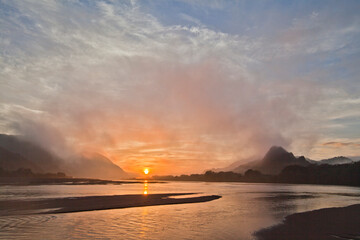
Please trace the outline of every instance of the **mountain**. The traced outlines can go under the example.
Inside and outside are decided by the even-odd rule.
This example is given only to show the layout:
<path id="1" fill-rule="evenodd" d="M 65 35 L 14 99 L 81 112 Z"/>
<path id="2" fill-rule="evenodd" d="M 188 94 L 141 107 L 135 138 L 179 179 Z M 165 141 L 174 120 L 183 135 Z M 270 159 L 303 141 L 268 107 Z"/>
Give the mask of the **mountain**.
<path id="1" fill-rule="evenodd" d="M 11 152 L 19 155 L 25 159 L 38 166 L 42 170 L 39 172 L 60 172 L 64 170 L 60 166 L 64 161 L 50 153 L 46 150 L 39 146 L 30 142 L 22 140 L 19 136 L 0 134 L 0 147 L 1 147 Z M 35 171 L 37 169 L 31 169 Z"/>
<path id="2" fill-rule="evenodd" d="M 250 159 L 244 159 L 242 160 L 241 160 L 234 162 L 231 164 L 225 167 L 221 168 L 215 168 L 209 170 L 214 172 L 227 172 L 231 171 L 241 165 L 245 166 L 249 166 L 248 167 L 244 172 L 248 169 L 250 169 L 252 165 L 250 164 L 257 161 Z M 243 162 L 247 162 L 246 164 L 242 164 Z M 203 172 L 205 173 L 206 171 L 210 171 L 207 170 Z"/>
<path id="3" fill-rule="evenodd" d="M 292 165 L 307 166 L 311 164 L 303 156 L 299 157 L 295 157 L 292 152 L 287 152 L 283 147 L 276 146 L 271 147 L 262 160 L 250 162 L 239 166 L 233 169 L 234 172 L 243 173 L 250 169 L 256 170 L 266 174 L 280 174 L 281 170 L 288 166 Z"/>
<path id="4" fill-rule="evenodd" d="M 260 164 L 261 160 L 253 160 L 255 161 L 251 161 L 244 164 L 239 165 L 236 167 L 230 170 L 231 171 L 238 173 L 244 174 L 247 170 L 252 169 L 258 169 L 258 165 Z"/>
<path id="5" fill-rule="evenodd" d="M 131 177 L 130 175 L 106 157 L 99 154 L 94 154 L 90 156 L 83 156 L 75 160 L 71 161 L 67 168 L 70 175 L 78 177 L 88 177 L 104 179 L 118 180 Z"/>
<path id="6" fill-rule="evenodd" d="M 318 164 L 319 165 L 323 164 L 336 165 L 343 164 L 347 164 L 355 162 L 351 159 L 343 156 L 340 156 L 331 158 L 327 159 L 324 159 L 319 161 L 311 160 L 308 159 L 308 161 L 314 164 Z"/>
<path id="7" fill-rule="evenodd" d="M 12 171 L 16 170 L 20 168 L 28 168 L 35 172 L 42 172 L 42 169 L 34 163 L 16 153 L 14 153 L 2 147 L 0 147 L 0 168 L 1 168 L 8 171 Z"/>
<path id="8" fill-rule="evenodd" d="M 11 135 L 0 134 L 0 167 L 6 170 L 12 171 L 21 168 L 28 168 L 37 173 L 43 173 L 50 172 L 54 173 L 59 172 L 64 172 L 75 177 L 83 177 L 107 179 L 116 180 L 130 177 L 126 172 L 107 158 L 101 155 L 97 154 L 90 156 L 78 156 L 77 158 L 69 160 L 65 160 L 51 153 L 45 149 L 33 143 L 21 139 L 20 137 Z"/>

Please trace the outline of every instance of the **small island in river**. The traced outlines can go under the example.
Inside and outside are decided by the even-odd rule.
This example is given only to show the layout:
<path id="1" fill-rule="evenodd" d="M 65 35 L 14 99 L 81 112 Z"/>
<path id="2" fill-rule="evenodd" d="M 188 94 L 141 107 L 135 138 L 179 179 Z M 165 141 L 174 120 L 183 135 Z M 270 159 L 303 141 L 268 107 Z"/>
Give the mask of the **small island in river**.
<path id="1" fill-rule="evenodd" d="M 99 210 L 103 210 L 123 208 L 148 206 L 178 204 L 206 202 L 221 198 L 221 196 L 213 195 L 179 198 L 176 196 L 191 195 L 196 193 L 173 193 L 169 194 L 142 194 L 124 195 L 102 196 L 73 197 L 63 198 L 40 199 L 30 200 L 24 200 L 0 201 L 0 216 L 4 216 L 24 214 L 49 214 L 64 213 L 88 211 Z"/>

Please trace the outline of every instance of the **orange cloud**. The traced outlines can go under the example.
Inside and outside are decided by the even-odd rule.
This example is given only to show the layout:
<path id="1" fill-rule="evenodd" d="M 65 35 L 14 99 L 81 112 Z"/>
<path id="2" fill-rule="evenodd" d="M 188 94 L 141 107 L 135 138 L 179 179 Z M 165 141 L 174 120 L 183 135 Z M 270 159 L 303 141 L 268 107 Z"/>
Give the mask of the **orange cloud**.
<path id="1" fill-rule="evenodd" d="M 347 147 L 351 146 L 349 147 L 360 147 L 360 144 L 359 143 L 349 142 L 327 142 L 320 145 L 324 146 L 328 146 L 338 148 Z"/>

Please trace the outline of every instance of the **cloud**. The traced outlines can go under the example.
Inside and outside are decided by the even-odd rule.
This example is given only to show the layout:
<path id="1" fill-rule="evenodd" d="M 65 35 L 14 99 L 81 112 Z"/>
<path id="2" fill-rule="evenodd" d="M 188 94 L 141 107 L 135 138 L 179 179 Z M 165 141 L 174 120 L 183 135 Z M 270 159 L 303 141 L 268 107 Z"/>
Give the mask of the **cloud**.
<path id="1" fill-rule="evenodd" d="M 327 143 L 323 143 L 322 146 L 328 146 L 336 148 L 349 147 L 360 147 L 360 143 L 348 142 L 325 142 Z"/>
<path id="2" fill-rule="evenodd" d="M 145 165 L 154 168 L 158 174 L 167 173 L 199 172 L 209 168 L 227 165 L 233 161 L 261 155 L 272 145 L 281 145 L 303 153 L 310 150 L 319 137 L 318 127 L 325 122 L 328 116 L 319 115 L 318 109 L 329 103 L 328 87 L 324 82 L 316 81 L 323 73 L 296 73 L 299 62 L 323 51 L 338 51 L 337 43 L 353 30 L 337 35 L 336 40 L 325 49 L 320 46 L 322 37 L 341 31 L 336 27 L 331 32 L 314 30 L 311 23 L 316 22 L 316 26 L 323 26 L 322 12 L 296 20 L 290 28 L 279 33 L 257 37 L 236 35 L 214 30 L 203 21 L 195 26 L 169 25 L 160 22 L 157 17 L 141 9 L 141 3 L 131 2 L 112 3 L 107 1 L 79 2 L 30 1 L 2 2 L 0 22 L 6 31 L 1 31 L 0 45 L 3 50 L 0 60 L 1 114 L 0 131 L 20 134 L 49 148 L 54 152 L 66 157 L 74 153 L 91 152 L 102 153 L 127 170 L 136 171 Z M 350 100 L 345 104 L 350 113 L 357 102 L 344 91 L 330 96 Z M 196 22 L 196 17 L 183 13 L 183 17 Z M 331 108 L 325 113 L 339 113 Z M 214 2 L 217 9 L 221 9 L 218 2 Z"/>

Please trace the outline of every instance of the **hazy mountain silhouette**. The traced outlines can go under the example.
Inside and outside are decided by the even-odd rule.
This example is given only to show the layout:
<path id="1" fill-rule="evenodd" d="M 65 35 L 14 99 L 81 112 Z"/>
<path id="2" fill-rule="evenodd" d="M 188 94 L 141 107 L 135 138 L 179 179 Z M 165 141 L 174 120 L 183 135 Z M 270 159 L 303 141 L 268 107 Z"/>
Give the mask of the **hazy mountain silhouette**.
<path id="1" fill-rule="evenodd" d="M 43 172 L 43 171 L 39 166 L 25 158 L 20 155 L 16 153 L 14 153 L 2 147 L 0 147 L 0 168 L 7 170 L 12 171 L 16 170 L 20 168 L 26 168 L 30 169 L 35 172 Z"/>
<path id="2" fill-rule="evenodd" d="M 295 165 L 303 166 L 307 166 L 311 164 L 321 165 L 325 164 L 332 165 L 336 165 L 353 163 L 357 162 L 347 157 L 341 156 L 321 160 L 317 161 L 305 158 L 304 156 L 296 157 L 290 152 L 287 152 L 284 148 L 277 146 L 271 147 L 262 160 L 256 160 L 243 164 L 239 164 L 239 162 L 235 162 L 227 167 L 226 168 L 212 169 L 217 172 L 222 171 L 232 171 L 243 174 L 249 169 L 258 170 L 265 174 L 277 174 L 281 172 L 281 170 L 288 166 Z"/>
<path id="3" fill-rule="evenodd" d="M 71 163 L 68 167 L 69 171 L 68 172 L 72 175 L 78 177 L 88 177 L 104 179 L 111 179 L 115 180 L 123 178 L 128 178 L 129 174 L 127 173 L 121 168 L 115 164 L 110 160 L 104 156 L 97 154 L 93 154 L 92 156 L 82 157 L 75 160 L 71 162 Z"/>
<path id="4" fill-rule="evenodd" d="M 280 174 L 281 170 L 288 166 L 293 165 L 307 166 L 311 164 L 303 156 L 299 157 L 295 157 L 292 152 L 287 152 L 283 147 L 276 146 L 271 147 L 262 160 L 250 162 L 239 166 L 233 169 L 232 171 L 240 173 L 245 173 L 249 169 L 260 171 L 266 174 Z"/>
<path id="5" fill-rule="evenodd" d="M 22 140 L 17 136 L 10 135 L 0 134 L 0 147 L 1 147 L 13 153 L 15 153 L 26 159 L 41 169 L 41 172 L 57 172 L 62 171 L 60 166 L 63 162 L 63 160 L 55 156 L 46 150 L 39 146 L 30 142 Z M 11 158 L 7 160 L 13 161 Z M 35 171 L 37 169 L 30 168 Z M 2 158 L 2 154 L 0 157 Z M 22 167 L 24 166 L 19 166 Z"/>
<path id="6" fill-rule="evenodd" d="M 223 172 L 234 171 L 234 169 L 240 166 L 245 166 L 243 167 L 247 169 L 244 172 L 248 169 L 252 169 L 250 168 L 254 165 L 253 164 L 257 162 L 250 158 L 248 159 L 244 159 L 234 162 L 231 164 L 225 167 L 221 168 L 216 168 L 210 169 L 210 171 L 217 172 Z M 243 163 L 246 162 L 245 164 Z M 206 172 L 205 170 L 204 172 Z"/>
<path id="7" fill-rule="evenodd" d="M 307 159 L 310 163 L 317 164 L 327 164 L 332 165 L 347 164 L 355 162 L 351 159 L 343 156 L 337 156 L 339 157 L 328 158 L 330 159 L 325 159 L 318 161 Z"/>
<path id="8" fill-rule="evenodd" d="M 36 173 L 57 172 L 64 172 L 75 177 L 87 177 L 107 179 L 116 179 L 127 178 L 128 175 L 125 171 L 105 157 L 98 154 L 86 157 L 80 156 L 71 160 L 65 160 L 56 156 L 43 148 L 33 143 L 22 140 L 17 136 L 0 134 L 0 167 L 6 170 L 15 170 L 21 168 L 27 168 Z"/>

